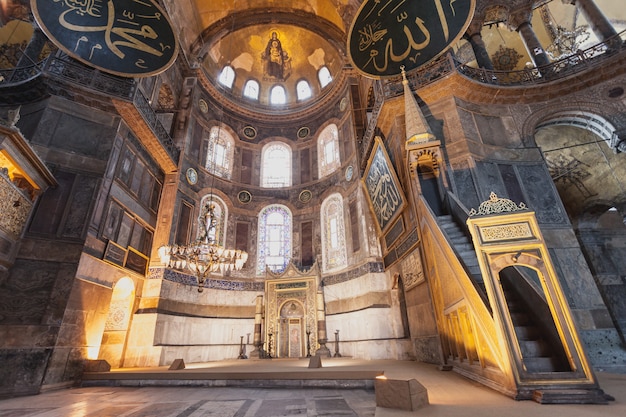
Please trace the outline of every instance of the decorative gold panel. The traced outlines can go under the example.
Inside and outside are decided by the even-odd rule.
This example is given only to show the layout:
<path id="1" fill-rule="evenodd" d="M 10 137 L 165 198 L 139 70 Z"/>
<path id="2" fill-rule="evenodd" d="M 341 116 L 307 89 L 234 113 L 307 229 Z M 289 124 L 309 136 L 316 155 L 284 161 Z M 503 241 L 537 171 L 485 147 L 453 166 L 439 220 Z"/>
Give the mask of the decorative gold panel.
<path id="1" fill-rule="evenodd" d="M 529 224 L 525 222 L 521 223 L 516 223 L 501 225 L 484 226 L 479 228 L 479 231 L 482 242 L 491 242 L 512 240 L 534 238 L 532 231 Z"/>

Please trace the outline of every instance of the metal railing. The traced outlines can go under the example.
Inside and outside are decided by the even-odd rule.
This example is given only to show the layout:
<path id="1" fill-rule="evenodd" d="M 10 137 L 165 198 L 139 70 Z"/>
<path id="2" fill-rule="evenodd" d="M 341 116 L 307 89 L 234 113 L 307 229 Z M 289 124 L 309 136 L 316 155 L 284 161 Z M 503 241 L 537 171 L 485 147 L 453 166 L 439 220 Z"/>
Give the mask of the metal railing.
<path id="1" fill-rule="evenodd" d="M 473 68 L 454 60 L 456 69 L 461 74 L 474 80 L 483 83 L 501 86 L 516 86 L 534 84 L 541 84 L 554 81 L 559 79 L 588 69 L 602 64 L 611 56 L 626 51 L 624 43 L 626 39 L 626 31 L 622 31 L 618 35 L 584 50 L 582 50 L 544 66 L 515 71 L 504 71 L 488 70 L 481 68 Z"/>
<path id="2" fill-rule="evenodd" d="M 145 121 L 174 162 L 178 163 L 180 152 L 173 140 L 158 118 L 156 113 L 146 98 L 137 87 L 137 82 L 132 78 L 124 78 L 104 73 L 73 60 L 63 54 L 58 53 L 49 57 L 43 69 L 43 73 L 47 76 L 80 85 L 96 92 L 112 96 L 119 99 L 132 102 Z"/>
<path id="3" fill-rule="evenodd" d="M 41 69 L 45 61 L 42 62 L 18 68 L 0 69 L 0 87 L 13 85 L 22 83 L 27 82 L 35 78 L 41 74 Z"/>
<path id="4" fill-rule="evenodd" d="M 70 82 L 87 88 L 94 91 L 126 100 L 132 100 L 136 90 L 136 83 L 134 79 L 130 78 L 124 78 L 103 73 L 99 70 L 89 67 L 79 62 L 68 57 L 67 55 L 58 52 L 55 54 L 51 54 L 46 61 L 42 69 L 43 74 L 54 79 Z"/>
<path id="5" fill-rule="evenodd" d="M 139 89 L 136 89 L 132 101 L 134 105 L 153 132 L 161 144 L 169 154 L 175 164 L 178 164 L 180 152 L 174 141 L 161 123 L 156 113 L 146 98 Z"/>
<path id="6" fill-rule="evenodd" d="M 373 146 L 373 140 L 378 118 L 384 102 L 384 91 L 381 83 L 376 81 L 374 84 L 374 92 L 375 100 L 366 130 L 361 141 L 361 150 L 360 155 L 361 167 L 361 171 L 363 171 L 367 162 L 367 155 Z"/>

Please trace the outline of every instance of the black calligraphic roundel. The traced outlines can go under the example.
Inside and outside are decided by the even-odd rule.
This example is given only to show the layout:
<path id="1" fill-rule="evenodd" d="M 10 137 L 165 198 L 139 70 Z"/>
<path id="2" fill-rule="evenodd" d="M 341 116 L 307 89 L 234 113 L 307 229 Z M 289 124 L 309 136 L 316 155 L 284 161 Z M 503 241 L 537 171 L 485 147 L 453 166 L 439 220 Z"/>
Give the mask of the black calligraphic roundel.
<path id="1" fill-rule="evenodd" d="M 154 0 L 31 0 L 31 8 L 39 26 L 55 45 L 71 56 L 86 64 L 110 73 L 127 77 L 142 77 L 156 74 L 165 70 L 175 61 L 178 51 L 178 43 L 171 24 L 166 14 Z"/>
<path id="2" fill-rule="evenodd" d="M 367 76 L 382 77 L 400 75 L 402 65 L 406 71 L 416 68 L 438 57 L 462 36 L 470 23 L 475 9 L 475 0 L 367 0 L 361 6 L 351 27 L 348 38 L 348 49 L 351 62 L 356 68 Z"/>

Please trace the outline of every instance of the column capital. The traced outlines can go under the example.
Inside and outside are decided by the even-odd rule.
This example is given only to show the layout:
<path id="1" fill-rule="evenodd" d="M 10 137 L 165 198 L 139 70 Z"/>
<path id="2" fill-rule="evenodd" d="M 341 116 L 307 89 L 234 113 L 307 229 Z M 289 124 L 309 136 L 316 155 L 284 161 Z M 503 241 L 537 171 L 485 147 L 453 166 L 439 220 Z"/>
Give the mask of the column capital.
<path id="1" fill-rule="evenodd" d="M 511 13 L 508 18 L 507 25 L 513 30 L 518 31 L 519 27 L 526 23 L 530 25 L 532 17 L 532 10 L 528 9 L 522 9 Z"/>
<path id="2" fill-rule="evenodd" d="M 470 24 L 467 29 L 466 31 L 466 35 L 469 39 L 470 38 L 476 35 L 480 35 L 483 26 L 482 19 L 480 20 L 474 19 Z"/>

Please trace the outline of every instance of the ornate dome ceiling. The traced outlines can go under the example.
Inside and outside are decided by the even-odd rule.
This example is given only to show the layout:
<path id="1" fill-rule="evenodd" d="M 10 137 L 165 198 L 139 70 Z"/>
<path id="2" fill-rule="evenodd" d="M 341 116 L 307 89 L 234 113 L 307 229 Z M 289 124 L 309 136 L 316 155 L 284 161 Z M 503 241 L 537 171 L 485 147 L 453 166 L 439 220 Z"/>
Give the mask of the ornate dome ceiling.
<path id="1" fill-rule="evenodd" d="M 240 106 L 270 112 L 292 112 L 312 105 L 339 88 L 343 68 L 345 64 L 346 27 L 353 15 L 347 11 L 356 10 L 359 2 L 354 0 L 234 0 L 195 0 L 196 14 L 186 16 L 190 24 L 183 35 L 190 44 L 189 61 L 198 63 L 205 72 L 208 80 L 226 97 Z M 270 92 L 274 86 L 284 87 L 285 104 L 270 104 Z M 228 65 L 235 71 L 232 86 L 218 81 L 221 73 Z M 258 83 L 258 98 L 249 98 L 243 93 L 249 80 Z M 305 80 L 310 88 L 310 98 L 298 98 L 298 82 Z M 319 72 L 327 70 L 332 81 L 327 85 L 320 83 Z M 189 13 L 181 9 L 180 13 Z"/>
<path id="2" fill-rule="evenodd" d="M 340 79 L 344 61 L 341 50 L 314 31 L 290 24 L 269 23 L 245 27 L 228 33 L 222 38 L 216 40 L 209 45 L 202 61 L 202 65 L 211 80 L 218 80 L 224 68 L 229 66 L 235 71 L 232 86 L 218 82 L 217 84 L 226 96 L 245 105 L 252 105 L 256 108 L 264 107 L 269 110 L 294 109 L 302 105 L 309 105 L 333 89 L 333 81 L 324 86 L 320 83 L 319 74 L 325 67 L 332 80 Z M 285 88 L 285 105 L 270 104 L 270 90 L 278 85 Z M 258 98 L 244 96 L 244 89 L 248 81 L 259 83 Z M 310 88 L 310 98 L 297 97 L 297 84 L 304 80 Z"/>

